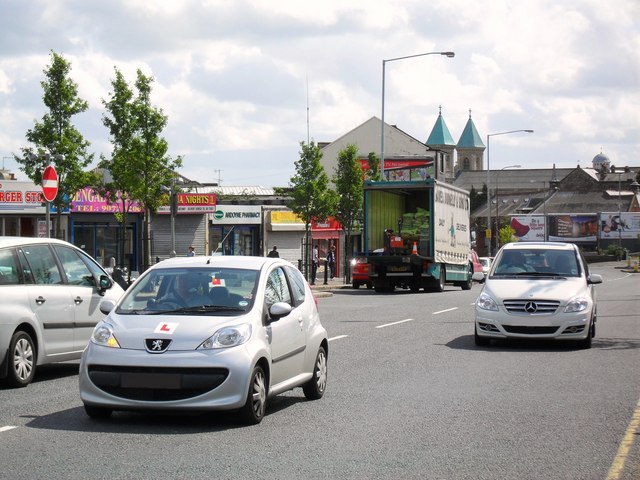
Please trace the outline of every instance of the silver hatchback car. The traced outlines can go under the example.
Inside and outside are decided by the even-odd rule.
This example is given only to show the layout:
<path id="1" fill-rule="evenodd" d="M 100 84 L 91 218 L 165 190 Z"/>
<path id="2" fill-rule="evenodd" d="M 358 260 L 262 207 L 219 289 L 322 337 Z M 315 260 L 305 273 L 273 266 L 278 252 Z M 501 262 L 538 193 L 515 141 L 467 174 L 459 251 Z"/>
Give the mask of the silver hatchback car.
<path id="1" fill-rule="evenodd" d="M 184 411 L 239 410 L 245 421 L 254 425 L 263 419 L 268 398 L 300 386 L 308 399 L 321 399 L 326 388 L 328 344 L 327 332 L 321 324 L 316 301 L 305 279 L 293 265 L 283 259 L 239 256 L 201 256 L 165 260 L 145 272 L 129 289 L 119 302 L 105 301 L 100 307 L 108 315 L 95 329 L 81 360 L 79 380 L 80 396 L 89 417 L 109 417 L 114 410 L 167 410 Z"/>
<path id="2" fill-rule="evenodd" d="M 582 348 L 590 348 L 595 333 L 597 317 L 597 305 L 594 285 L 603 282 L 600 275 L 590 273 L 587 263 L 576 245 L 568 243 L 540 242 L 508 243 L 499 251 L 486 278 L 482 278 L 483 273 L 473 278 L 485 284 L 475 304 L 475 344 L 487 346 L 491 339 L 515 338 L 569 340 L 577 341 Z"/>
<path id="3" fill-rule="evenodd" d="M 82 250 L 65 241 L 47 238 L 11 237 L 0 237 L 0 378 L 5 378 L 9 386 L 24 387 L 33 380 L 38 365 L 79 359 L 95 326 L 104 316 L 98 307 L 101 300 L 106 298 L 116 301 L 124 292 L 99 264 Z"/>

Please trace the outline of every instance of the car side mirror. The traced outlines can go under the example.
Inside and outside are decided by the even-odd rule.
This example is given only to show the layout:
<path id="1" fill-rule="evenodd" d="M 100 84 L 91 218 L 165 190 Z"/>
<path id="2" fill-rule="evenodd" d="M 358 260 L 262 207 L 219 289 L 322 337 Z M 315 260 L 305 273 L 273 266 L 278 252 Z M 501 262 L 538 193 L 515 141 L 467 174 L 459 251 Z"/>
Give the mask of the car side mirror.
<path id="1" fill-rule="evenodd" d="M 99 307 L 100 310 L 103 314 L 108 315 L 115 307 L 115 301 L 111 299 L 104 299 L 100 302 Z"/>
<path id="2" fill-rule="evenodd" d="M 113 286 L 113 281 L 106 275 L 101 275 L 99 279 L 99 290 L 101 295 L 104 295 L 104 292 L 109 289 Z"/>
<path id="3" fill-rule="evenodd" d="M 484 283 L 485 279 L 485 277 L 484 273 L 480 272 L 474 272 L 472 276 L 473 281 L 479 282 L 480 283 Z"/>
<path id="4" fill-rule="evenodd" d="M 276 321 L 285 316 L 289 315 L 292 311 L 292 307 L 290 304 L 283 302 L 278 302 L 274 304 L 269 308 L 269 315 L 270 321 Z"/>
<path id="5" fill-rule="evenodd" d="M 599 284 L 603 283 L 603 280 L 601 275 L 599 274 L 590 274 L 587 280 L 587 283 L 590 284 Z"/>

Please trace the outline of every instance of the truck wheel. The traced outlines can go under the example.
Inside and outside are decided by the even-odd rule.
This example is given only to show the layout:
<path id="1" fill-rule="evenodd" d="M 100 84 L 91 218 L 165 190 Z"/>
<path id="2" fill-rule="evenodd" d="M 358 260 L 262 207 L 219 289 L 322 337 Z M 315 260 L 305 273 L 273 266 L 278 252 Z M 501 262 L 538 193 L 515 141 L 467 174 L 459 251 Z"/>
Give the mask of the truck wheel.
<path id="1" fill-rule="evenodd" d="M 473 265 L 469 263 L 469 270 L 467 273 L 467 279 L 466 281 L 461 283 L 461 286 L 462 290 L 470 290 L 472 287 L 473 281 L 472 277 L 473 269 Z"/>
<path id="2" fill-rule="evenodd" d="M 444 266 L 440 266 L 440 274 L 435 287 L 435 291 L 439 292 L 443 292 L 445 288 L 445 276 L 446 274 Z"/>

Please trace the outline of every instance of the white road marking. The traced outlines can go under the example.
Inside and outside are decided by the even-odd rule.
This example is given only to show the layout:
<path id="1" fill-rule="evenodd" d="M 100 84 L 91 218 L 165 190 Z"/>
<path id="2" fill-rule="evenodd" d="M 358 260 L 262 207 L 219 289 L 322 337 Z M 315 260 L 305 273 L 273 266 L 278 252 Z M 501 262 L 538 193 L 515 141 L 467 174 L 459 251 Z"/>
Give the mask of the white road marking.
<path id="1" fill-rule="evenodd" d="M 374 328 L 378 328 L 378 329 L 387 327 L 408 322 L 415 320 L 411 318 L 407 319 L 406 319 L 390 323 L 377 326 Z"/>
<path id="2" fill-rule="evenodd" d="M 328 339 L 329 342 L 340 339 L 348 337 L 348 335 L 339 335 Z"/>
<path id="3" fill-rule="evenodd" d="M 453 311 L 458 309 L 458 307 L 453 307 L 455 308 L 452 308 L 440 311 L 435 312 L 431 313 L 434 315 L 447 312 Z"/>
<path id="4" fill-rule="evenodd" d="M 16 426 L 3 426 L 5 427 L 0 427 L 0 433 L 3 432 L 11 430 L 17 428 Z"/>

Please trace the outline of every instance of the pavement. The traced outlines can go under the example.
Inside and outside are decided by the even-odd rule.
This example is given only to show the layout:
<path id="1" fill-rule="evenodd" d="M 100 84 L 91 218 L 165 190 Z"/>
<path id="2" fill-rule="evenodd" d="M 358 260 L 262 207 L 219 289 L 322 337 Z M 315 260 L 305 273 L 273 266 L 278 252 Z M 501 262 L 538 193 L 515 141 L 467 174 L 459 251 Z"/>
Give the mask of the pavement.
<path id="1" fill-rule="evenodd" d="M 345 283 L 344 277 L 335 277 L 332 279 L 328 278 L 325 285 L 323 277 L 318 277 L 314 285 L 310 285 L 312 291 L 317 298 L 328 297 L 333 295 L 332 291 L 335 290 L 345 288 L 352 288 L 351 284 Z"/>

